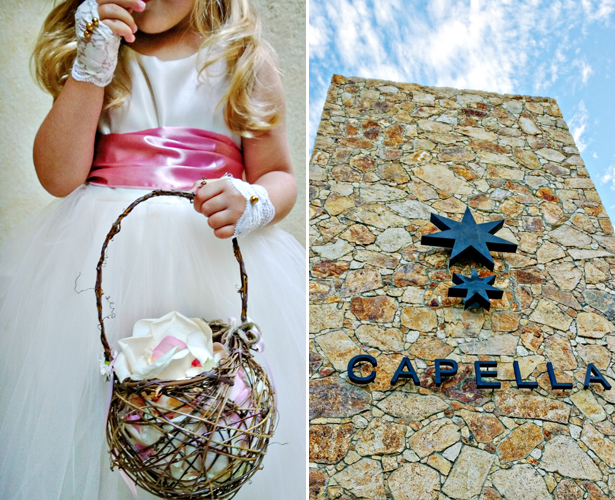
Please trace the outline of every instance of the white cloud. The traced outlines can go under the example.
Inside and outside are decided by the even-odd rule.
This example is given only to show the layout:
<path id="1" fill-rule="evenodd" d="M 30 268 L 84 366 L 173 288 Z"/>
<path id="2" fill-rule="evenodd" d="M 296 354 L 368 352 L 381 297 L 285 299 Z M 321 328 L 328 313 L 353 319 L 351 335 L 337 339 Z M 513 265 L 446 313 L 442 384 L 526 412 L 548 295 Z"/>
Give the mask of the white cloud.
<path id="1" fill-rule="evenodd" d="M 581 71 L 582 81 L 584 84 L 588 82 L 589 77 L 593 72 L 593 70 L 591 66 L 584 61 L 582 61 L 581 66 Z"/>
<path id="2" fill-rule="evenodd" d="M 615 9 L 615 0 L 599 0 L 601 1 L 582 0 L 581 4 L 587 21 L 589 22 L 600 21 L 608 21 L 609 16 Z"/>
<path id="3" fill-rule="evenodd" d="M 384 2 L 380 2 L 377 9 L 375 9 L 375 19 L 378 25 L 386 29 L 395 23 L 395 19 L 404 8 L 404 5 L 401 0 L 389 0 Z"/>
<path id="4" fill-rule="evenodd" d="M 581 59 L 576 59 L 572 62 L 574 66 L 579 68 L 579 76 L 583 84 L 587 84 L 589 78 L 594 72 L 592 67 L 585 60 Z"/>
<path id="5" fill-rule="evenodd" d="M 610 188 L 615 191 L 615 163 L 614 165 L 610 165 L 607 169 L 604 175 L 600 177 L 600 183 L 603 184 L 610 184 Z"/>
<path id="6" fill-rule="evenodd" d="M 587 109 L 583 100 L 578 103 L 577 111 L 569 122 L 570 131 L 580 152 L 584 151 L 588 145 L 582 136 L 585 132 L 589 116 Z"/>
<path id="7" fill-rule="evenodd" d="M 548 88 L 555 84 L 561 72 L 561 69 L 567 61 L 567 57 L 563 53 L 562 47 L 558 47 L 551 61 L 550 68 L 550 80 L 547 81 L 544 88 Z"/>
<path id="8" fill-rule="evenodd" d="M 314 16 L 310 15 L 310 22 L 308 26 L 308 37 L 310 58 L 321 58 L 325 57 L 330 34 L 325 16 L 316 14 Z"/>
<path id="9" fill-rule="evenodd" d="M 309 104 L 309 131 L 311 140 L 310 141 L 310 148 L 312 147 L 320 121 L 323 110 L 326 97 L 326 90 L 328 87 L 329 82 L 324 80 L 323 75 L 318 75 L 315 82 L 313 77 L 310 82 L 310 85 L 318 86 L 318 88 L 324 88 L 325 92 L 316 99 L 311 98 Z"/>

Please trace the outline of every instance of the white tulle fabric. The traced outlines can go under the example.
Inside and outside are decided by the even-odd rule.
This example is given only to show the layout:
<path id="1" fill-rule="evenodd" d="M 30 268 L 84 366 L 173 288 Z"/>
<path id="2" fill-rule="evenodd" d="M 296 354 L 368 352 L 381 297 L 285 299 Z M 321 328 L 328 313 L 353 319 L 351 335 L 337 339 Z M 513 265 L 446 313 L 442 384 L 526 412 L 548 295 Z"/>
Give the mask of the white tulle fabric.
<path id="1" fill-rule="evenodd" d="M 84 33 L 88 24 L 98 17 L 98 5 L 96 0 L 85 0 L 78 8 L 75 15 L 75 26 L 77 38 L 77 55 L 71 73 L 75 80 L 93 83 L 101 88 L 107 86 L 112 80 L 118 59 L 118 52 L 120 44 L 120 37 L 112 32 L 110 28 L 101 22 L 92 30 L 90 39 L 86 38 Z"/>
<path id="2" fill-rule="evenodd" d="M 105 436 L 105 410 L 109 387 L 99 372 L 100 344 L 94 294 L 95 268 L 103 241 L 114 220 L 135 199 L 146 191 L 83 185 L 65 199 L 58 200 L 22 226 L 0 250 L 0 496 L 6 500 L 28 499 L 63 500 L 125 500 L 133 498 L 117 471 L 111 472 Z M 136 320 L 159 317 L 175 309 L 188 317 L 221 318 L 240 315 L 239 272 L 229 240 L 219 240 L 186 199 L 157 197 L 136 208 L 122 223 L 122 229 L 109 246 L 107 263 L 103 272 L 105 322 L 110 342 L 117 347 L 119 338 L 130 336 Z M 261 470 L 239 493 L 236 499 L 302 499 L 306 495 L 305 386 L 306 317 L 305 312 L 305 251 L 293 237 L 274 226 L 252 232 L 240 241 L 249 280 L 249 316 L 261 325 L 266 348 L 265 355 L 273 373 L 278 394 L 280 421 Z M 155 116 L 133 104 L 149 100 L 168 110 L 169 106 L 152 98 L 150 88 L 135 84 L 130 112 L 100 119 L 102 128 L 114 123 L 119 115 L 136 124 L 140 112 L 147 117 Z M 165 63 L 134 57 L 133 71 L 140 72 L 150 63 L 162 72 L 145 75 L 151 81 L 165 78 Z M 207 115 L 189 92 L 182 97 L 191 102 L 190 115 Z M 194 58 L 167 64 L 194 73 Z M 140 500 L 155 498 L 140 490 Z M 163 119 L 154 126 L 168 125 Z M 219 119 L 205 116 L 204 122 Z"/>

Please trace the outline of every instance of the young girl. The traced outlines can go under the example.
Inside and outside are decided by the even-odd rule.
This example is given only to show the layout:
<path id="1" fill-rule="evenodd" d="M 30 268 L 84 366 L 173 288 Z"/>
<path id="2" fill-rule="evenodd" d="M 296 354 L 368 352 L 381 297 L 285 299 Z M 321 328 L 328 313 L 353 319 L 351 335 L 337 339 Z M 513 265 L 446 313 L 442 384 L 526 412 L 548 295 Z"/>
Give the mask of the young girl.
<path id="1" fill-rule="evenodd" d="M 122 230 L 110 244 L 103 276 L 105 326 L 111 345 L 130 334 L 139 319 L 160 317 L 176 309 L 187 317 L 224 318 L 240 316 L 239 275 L 229 237 L 238 236 L 249 280 L 248 315 L 260 324 L 278 398 L 279 423 L 261 469 L 239 492 L 237 499 L 296 499 L 305 497 L 305 252 L 292 236 L 271 225 L 286 216 L 295 201 L 296 189 L 286 136 L 283 90 L 269 50 L 260 37 L 258 22 L 248 0 L 64 0 L 47 17 L 35 51 L 37 78 L 54 97 L 54 105 L 40 128 L 34 144 L 34 165 L 44 189 L 61 198 L 0 250 L 0 494 L 3 499 L 127 499 L 133 496 L 117 471 L 112 472 L 105 438 L 106 402 L 109 386 L 99 372 L 100 344 L 93 287 L 100 250 L 112 223 L 132 201 L 153 189 L 197 190 L 194 205 L 175 197 L 159 197 L 141 204 L 122 222 Z M 140 499 L 154 497 L 140 490 Z"/>

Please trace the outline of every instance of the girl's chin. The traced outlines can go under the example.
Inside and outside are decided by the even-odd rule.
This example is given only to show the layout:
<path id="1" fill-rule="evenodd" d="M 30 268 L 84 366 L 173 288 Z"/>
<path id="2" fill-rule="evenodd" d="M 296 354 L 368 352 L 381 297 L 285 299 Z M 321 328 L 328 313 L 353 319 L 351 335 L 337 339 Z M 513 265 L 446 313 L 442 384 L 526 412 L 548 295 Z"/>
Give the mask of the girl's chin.
<path id="1" fill-rule="evenodd" d="M 150 17 L 145 16 L 141 18 L 135 16 L 134 18 L 138 29 L 137 33 L 141 32 L 150 35 L 154 35 L 161 34 L 183 25 L 184 19 L 180 19 L 175 22 L 169 22 L 169 20 L 165 18 L 161 19 L 153 19 Z"/>
<path id="2" fill-rule="evenodd" d="M 152 23 L 148 22 L 138 23 L 137 21 L 137 29 L 138 27 L 137 35 L 138 37 L 138 33 L 142 33 L 148 35 L 155 35 L 163 33 L 172 29 L 174 26 L 161 25 L 157 23 Z"/>

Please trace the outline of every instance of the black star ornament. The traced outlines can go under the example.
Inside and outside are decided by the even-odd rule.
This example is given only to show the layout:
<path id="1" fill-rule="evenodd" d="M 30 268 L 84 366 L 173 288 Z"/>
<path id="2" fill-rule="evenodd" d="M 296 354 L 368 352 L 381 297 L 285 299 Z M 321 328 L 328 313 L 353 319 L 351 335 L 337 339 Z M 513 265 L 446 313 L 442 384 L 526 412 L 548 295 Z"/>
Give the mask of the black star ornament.
<path id="1" fill-rule="evenodd" d="M 494 270 L 494 261 L 489 251 L 508 252 L 516 252 L 517 244 L 513 243 L 494 235 L 505 224 L 503 220 L 477 224 L 470 211 L 467 207 L 461 222 L 446 218 L 435 214 L 431 214 L 431 222 L 442 231 L 441 232 L 422 236 L 420 244 L 443 247 L 452 248 L 450 262 L 451 266 L 464 258 L 469 258 L 485 266 L 490 270 Z"/>
<path id="2" fill-rule="evenodd" d="M 480 278 L 476 270 L 473 268 L 471 277 L 466 277 L 453 272 L 453 282 L 457 285 L 448 288 L 448 297 L 460 297 L 465 298 L 464 303 L 465 309 L 482 307 L 486 310 L 490 310 L 490 299 L 500 299 L 503 295 L 503 290 L 497 288 L 492 286 L 497 276 L 493 275 L 485 278 Z"/>

